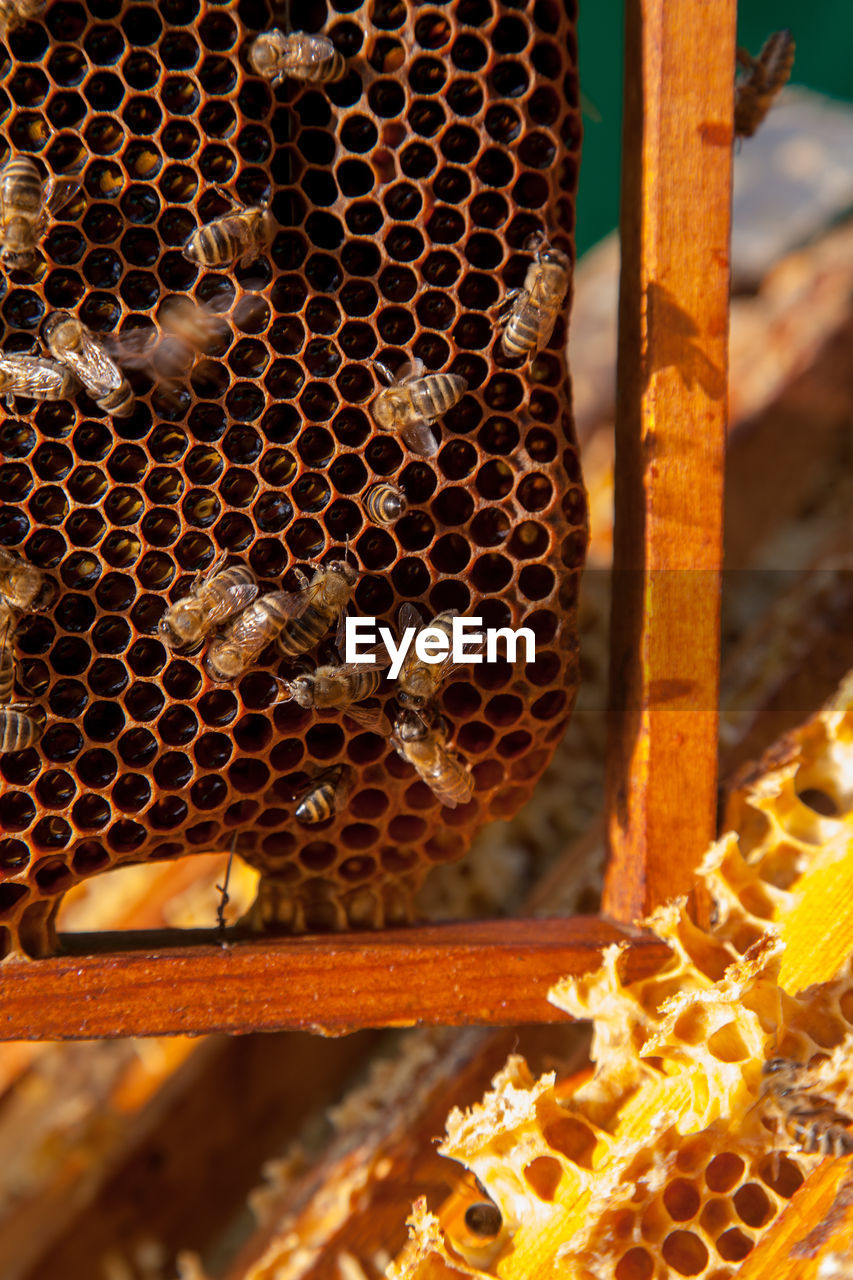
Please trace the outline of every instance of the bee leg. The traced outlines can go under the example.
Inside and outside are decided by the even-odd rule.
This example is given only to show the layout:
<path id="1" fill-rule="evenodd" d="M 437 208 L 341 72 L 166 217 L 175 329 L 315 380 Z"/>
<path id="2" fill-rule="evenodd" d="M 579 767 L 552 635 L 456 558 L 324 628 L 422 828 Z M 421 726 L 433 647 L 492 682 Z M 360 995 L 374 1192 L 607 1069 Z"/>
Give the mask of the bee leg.
<path id="1" fill-rule="evenodd" d="M 241 270 L 247 268 L 261 256 L 262 250 L 254 246 L 245 252 L 238 261 L 237 266 Z"/>
<path id="2" fill-rule="evenodd" d="M 213 185 L 212 190 L 231 205 L 235 210 L 242 210 L 247 207 L 236 197 L 232 193 L 217 185 Z"/>
<path id="3" fill-rule="evenodd" d="M 515 299 L 521 296 L 525 291 L 521 288 L 516 288 L 509 291 L 502 300 L 490 308 L 490 313 L 501 319 L 511 311 L 515 303 Z"/>
<path id="4" fill-rule="evenodd" d="M 274 705 L 278 705 L 279 702 L 287 702 L 293 700 L 292 681 L 288 680 L 276 675 L 272 675 L 272 679 L 279 685 L 283 686 L 287 693 L 278 698 Z M 298 668 L 298 674 L 306 674 L 310 672 L 310 665 L 301 663 L 299 664 L 293 664 Z"/>
<path id="5" fill-rule="evenodd" d="M 306 590 L 310 585 L 310 581 L 305 573 L 301 569 L 295 568 L 293 574 L 297 581 L 298 586 L 298 590 Z"/>
<path id="6" fill-rule="evenodd" d="M 194 576 L 190 591 L 191 593 L 197 590 L 202 583 L 211 579 L 218 571 L 222 566 L 227 558 L 228 552 L 227 548 L 219 553 L 207 568 L 198 570 Z"/>

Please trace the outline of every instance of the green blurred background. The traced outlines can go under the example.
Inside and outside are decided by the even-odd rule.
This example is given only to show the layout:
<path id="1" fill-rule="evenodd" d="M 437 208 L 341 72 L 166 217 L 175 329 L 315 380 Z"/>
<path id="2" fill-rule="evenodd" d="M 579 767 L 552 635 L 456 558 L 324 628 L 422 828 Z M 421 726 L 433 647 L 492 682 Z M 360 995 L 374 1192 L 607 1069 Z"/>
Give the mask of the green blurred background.
<path id="1" fill-rule="evenodd" d="M 581 88 L 592 106 L 601 116 L 600 121 L 584 114 L 585 133 L 577 216 L 577 246 L 578 256 L 618 225 L 623 41 L 623 0 L 580 0 L 579 47 Z M 853 0 L 740 0 L 738 23 L 738 43 L 756 54 L 770 32 L 788 27 L 796 40 L 796 56 L 791 82 L 843 99 L 853 100 Z"/>

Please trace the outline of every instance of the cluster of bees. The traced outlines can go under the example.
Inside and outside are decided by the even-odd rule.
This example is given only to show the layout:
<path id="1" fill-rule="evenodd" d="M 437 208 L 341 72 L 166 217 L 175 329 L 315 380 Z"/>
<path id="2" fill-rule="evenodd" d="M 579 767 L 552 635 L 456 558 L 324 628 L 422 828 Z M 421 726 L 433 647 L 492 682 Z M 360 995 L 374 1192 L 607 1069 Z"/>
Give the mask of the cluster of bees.
<path id="1" fill-rule="evenodd" d="M 252 570 L 246 565 L 223 567 L 221 556 L 205 575 L 197 575 L 189 594 L 171 605 L 159 623 L 160 634 L 173 651 L 183 653 L 195 649 L 212 636 L 204 658 L 204 669 L 215 682 L 234 682 L 253 666 L 267 645 L 274 642 L 280 655 L 289 661 L 312 650 L 337 623 L 336 647 L 341 650 L 345 618 L 359 574 L 347 561 L 336 561 L 316 570 L 311 581 L 297 569 L 298 591 L 276 591 L 260 596 Z M 469 770 L 447 746 L 449 727 L 431 708 L 442 683 L 456 668 L 449 658 L 430 665 L 418 659 L 413 645 L 403 662 L 394 690 L 401 707 L 394 721 L 391 743 L 443 803 L 451 808 L 470 799 L 474 782 Z M 378 691 L 391 660 L 383 645 L 377 645 L 362 664 L 331 662 L 281 682 L 287 697 L 307 709 L 341 709 L 369 732 L 381 729 L 382 710 L 359 705 Z M 349 778 L 342 764 L 321 774 L 303 797 L 295 813 L 298 820 L 309 825 L 329 818 L 346 802 Z M 400 628 L 423 629 L 424 619 L 412 604 L 403 604 L 399 616 Z M 429 626 L 451 636 L 454 610 L 436 617 Z"/>
<path id="2" fill-rule="evenodd" d="M 253 573 L 246 565 L 224 567 L 222 556 L 161 619 L 160 631 L 172 649 L 185 652 L 211 639 L 203 663 L 213 681 L 235 681 L 254 664 L 271 641 L 288 660 L 310 651 L 336 622 L 340 633 L 358 574 L 345 560 L 315 570 L 312 580 L 297 571 L 299 590 L 259 594 Z M 119 419 L 133 413 L 134 393 L 122 368 L 153 361 L 123 340 L 97 337 L 69 311 L 55 311 L 46 318 L 41 332 L 48 354 L 0 354 L 0 398 L 65 399 L 84 387 L 103 411 Z M 453 668 L 449 661 L 428 665 L 413 656 L 412 647 L 397 681 L 398 711 L 390 741 L 446 806 L 453 807 L 470 799 L 474 784 L 469 770 L 447 745 L 449 725 L 430 708 L 440 687 Z M 0 262 L 6 269 L 32 270 L 48 223 L 79 193 L 80 183 L 70 179 L 45 178 L 31 157 L 12 154 L 0 171 Z M 369 406 L 378 429 L 396 432 L 413 452 L 432 457 L 440 446 L 431 428 L 468 390 L 466 379 L 452 372 L 427 372 L 418 359 L 394 373 L 377 359 L 373 366 L 384 383 Z M 570 259 L 540 234 L 525 245 L 533 256 L 522 287 L 508 293 L 496 311 L 503 328 L 499 345 L 506 358 L 526 360 L 549 341 L 569 286 Z M 34 610 L 44 588 L 40 573 L 5 549 L 0 557 L 0 752 L 16 751 L 37 741 L 44 726 L 30 715 L 27 704 L 13 702 L 15 658 L 10 638 L 14 613 Z M 252 262 L 271 242 L 276 227 L 268 203 L 249 207 L 223 192 L 231 210 L 192 232 L 183 248 L 184 257 L 201 268 L 225 268 Z M 365 728 L 378 729 L 382 713 L 359 705 L 378 690 L 390 660 L 379 645 L 372 665 L 331 663 L 283 682 L 287 695 L 304 707 L 343 709 Z M 286 77 L 330 84 L 346 75 L 347 61 L 326 36 L 273 30 L 258 35 L 247 52 L 251 68 L 274 85 Z M 756 59 L 739 50 L 738 59 L 748 72 L 736 86 L 736 130 L 742 137 L 753 133 L 790 73 L 794 44 L 787 31 L 772 36 Z M 301 822 L 317 822 L 331 816 L 345 801 L 348 771 L 342 764 L 320 776 L 296 810 Z M 206 311 L 185 299 L 187 306 L 162 321 L 165 339 L 193 358 L 205 347 Z M 364 509 L 376 523 L 390 524 L 406 510 L 406 496 L 392 483 L 380 483 L 367 492 Z M 47 0 L 0 0 L 0 34 L 43 11 Z M 403 605 L 399 624 L 423 627 L 423 619 L 413 605 Z M 453 613 L 433 619 L 432 627 L 449 632 Z"/>
<path id="3" fill-rule="evenodd" d="M 344 560 L 316 569 L 311 580 L 297 570 L 298 591 L 274 591 L 261 596 L 251 570 L 244 564 L 225 567 L 221 556 L 206 573 L 197 575 L 188 595 L 171 606 L 160 622 L 160 632 L 171 649 L 184 653 L 209 640 L 203 666 L 214 681 L 233 682 L 254 665 L 269 642 L 288 660 L 309 652 L 337 622 L 338 644 L 358 572 Z M 41 333 L 49 355 L 0 355 L 0 396 L 50 400 L 66 398 L 83 387 L 110 416 L 125 417 L 133 412 L 135 396 L 121 366 L 140 365 L 140 352 L 117 339 L 96 337 L 76 316 L 64 310 L 48 315 Z M 415 657 L 413 645 L 397 679 L 398 710 L 390 740 L 396 749 L 448 808 L 469 801 L 474 787 L 471 772 L 448 746 L 450 727 L 433 709 L 434 697 L 454 666 L 449 660 L 428 665 Z M 371 402 L 370 413 L 378 429 L 396 432 L 413 452 L 432 457 L 440 446 L 431 428 L 469 389 L 465 378 L 451 372 L 430 372 L 416 359 L 395 374 L 377 359 L 374 369 L 385 384 Z M 43 177 L 32 158 L 12 154 L 0 172 L 0 262 L 7 268 L 30 270 L 37 260 L 39 243 L 50 221 L 79 193 L 79 182 Z M 499 310 L 504 324 L 500 345 L 506 357 L 527 359 L 550 339 L 569 284 L 569 257 L 539 237 L 527 244 L 534 256 L 522 288 L 510 292 Z M 377 692 L 391 659 L 379 645 L 370 664 L 329 663 L 282 683 L 287 695 L 304 707 L 343 709 L 364 728 L 378 730 L 382 712 L 360 705 Z M 252 262 L 269 244 L 276 228 L 268 204 L 247 207 L 225 193 L 232 209 L 192 232 L 182 250 L 187 259 L 202 268 L 227 268 Z M 248 56 L 254 71 L 275 83 L 287 76 L 322 83 L 342 78 L 347 62 L 325 36 L 271 30 L 254 39 Z M 342 764 L 319 776 L 296 810 L 298 820 L 311 824 L 332 816 L 347 798 L 348 770 Z M 205 347 L 205 310 L 192 303 L 173 319 L 164 336 L 196 354 Z M 390 524 L 406 511 L 406 496 L 392 483 L 374 484 L 364 498 L 365 511 L 377 524 Z M 2 751 L 17 750 L 38 740 L 39 726 L 18 704 L 5 710 Z M 44 6 L 43 0 L 0 6 L 0 26 L 36 15 Z M 425 621 L 412 605 L 402 606 L 399 625 L 420 631 Z M 4 553 L 10 575 L 38 574 L 9 553 Z M 430 626 L 450 635 L 453 611 L 435 618 Z M 14 672 L 14 654 L 7 643 L 4 670 Z"/>

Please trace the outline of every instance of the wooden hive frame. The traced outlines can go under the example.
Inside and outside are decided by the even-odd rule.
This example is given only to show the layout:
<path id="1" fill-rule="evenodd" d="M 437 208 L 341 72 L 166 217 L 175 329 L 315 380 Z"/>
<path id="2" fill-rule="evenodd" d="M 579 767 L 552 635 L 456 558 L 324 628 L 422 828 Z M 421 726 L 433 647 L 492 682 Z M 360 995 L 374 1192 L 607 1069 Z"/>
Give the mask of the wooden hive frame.
<path id="1" fill-rule="evenodd" d="M 661 943 L 634 930 L 633 923 L 663 899 L 691 890 L 692 872 L 715 832 L 723 470 L 727 405 L 727 355 L 735 0 L 627 0 L 622 242 L 610 742 L 607 770 L 609 860 L 603 918 L 471 922 L 328 938 L 260 939 L 222 948 L 212 931 L 184 935 L 180 945 L 163 935 L 113 934 L 66 937 L 69 954 L 0 969 L 0 1038 L 44 1039 L 290 1029 L 342 1034 L 366 1027 L 549 1022 L 563 1017 L 545 999 L 555 979 L 595 968 L 603 945 L 630 938 L 629 964 L 639 972 L 659 961 Z"/>

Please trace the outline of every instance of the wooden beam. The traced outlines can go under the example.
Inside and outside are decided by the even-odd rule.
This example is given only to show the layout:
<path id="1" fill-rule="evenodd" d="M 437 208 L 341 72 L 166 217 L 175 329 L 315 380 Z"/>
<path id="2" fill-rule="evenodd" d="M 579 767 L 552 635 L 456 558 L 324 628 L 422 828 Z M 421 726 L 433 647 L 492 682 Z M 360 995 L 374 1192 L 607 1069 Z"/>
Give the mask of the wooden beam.
<path id="1" fill-rule="evenodd" d="M 607 776 L 609 865 L 604 908 L 614 917 L 631 922 L 692 885 L 692 872 L 715 832 L 720 573 L 722 560 L 723 472 L 726 422 L 733 87 L 735 60 L 735 0 L 627 0 L 620 308 L 609 751 Z"/>
<path id="2" fill-rule="evenodd" d="M 172 946 L 141 952 L 114 950 L 128 941 L 124 934 L 97 935 L 97 945 L 112 949 L 107 955 L 68 955 L 33 961 L 6 962 L 0 969 L 0 1039 L 82 1039 L 133 1035 L 294 1030 L 337 1036 L 370 1027 L 428 1025 L 505 1025 L 564 1021 L 565 1016 L 547 1002 L 547 990 L 560 978 L 597 968 L 604 945 L 630 940 L 625 969 L 633 978 L 654 971 L 669 955 L 662 943 L 592 918 L 471 922 L 323 938 L 260 939 L 232 945 Z"/>
<path id="3" fill-rule="evenodd" d="M 743 1263 L 738 1273 L 739 1280 L 820 1280 L 820 1276 L 843 1278 L 853 1274 L 853 1172 L 850 1159 L 824 1159 L 797 1190 L 781 1214 L 762 1236 L 758 1244 Z M 834 1270 L 828 1261 L 823 1272 L 819 1271 L 821 1261 L 834 1254 L 840 1258 L 840 1265 Z"/>

